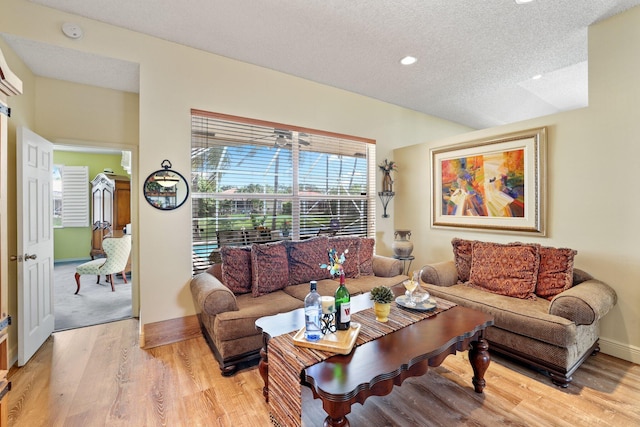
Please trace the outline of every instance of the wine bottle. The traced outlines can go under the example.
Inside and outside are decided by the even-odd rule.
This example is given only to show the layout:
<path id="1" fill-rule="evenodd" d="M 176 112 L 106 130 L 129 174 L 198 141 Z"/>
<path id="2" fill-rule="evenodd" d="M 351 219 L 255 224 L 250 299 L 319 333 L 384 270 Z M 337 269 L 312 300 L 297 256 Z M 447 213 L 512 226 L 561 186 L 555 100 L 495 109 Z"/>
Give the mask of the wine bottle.
<path id="1" fill-rule="evenodd" d="M 340 284 L 335 293 L 336 317 L 336 326 L 338 330 L 348 330 L 350 326 L 350 294 L 345 285 L 345 277 L 343 272 L 340 273 Z"/>
<path id="2" fill-rule="evenodd" d="M 320 295 L 317 292 L 317 281 L 310 281 L 310 291 L 305 298 L 304 302 L 305 324 L 305 336 L 306 340 L 314 342 L 320 340 L 322 336 L 320 318 L 322 310 Z"/>

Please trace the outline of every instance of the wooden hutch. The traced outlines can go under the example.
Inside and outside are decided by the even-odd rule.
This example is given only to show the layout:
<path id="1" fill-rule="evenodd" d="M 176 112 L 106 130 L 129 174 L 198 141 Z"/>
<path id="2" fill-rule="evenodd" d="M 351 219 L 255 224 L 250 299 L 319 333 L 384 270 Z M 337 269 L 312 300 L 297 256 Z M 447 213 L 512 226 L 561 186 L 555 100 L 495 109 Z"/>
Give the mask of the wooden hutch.
<path id="1" fill-rule="evenodd" d="M 91 203 L 92 221 L 92 238 L 90 255 L 92 259 L 103 256 L 102 243 L 103 238 L 108 235 L 118 237 L 123 236 L 126 225 L 130 223 L 130 181 L 129 177 L 105 173 L 100 173 L 91 181 L 92 187 Z"/>

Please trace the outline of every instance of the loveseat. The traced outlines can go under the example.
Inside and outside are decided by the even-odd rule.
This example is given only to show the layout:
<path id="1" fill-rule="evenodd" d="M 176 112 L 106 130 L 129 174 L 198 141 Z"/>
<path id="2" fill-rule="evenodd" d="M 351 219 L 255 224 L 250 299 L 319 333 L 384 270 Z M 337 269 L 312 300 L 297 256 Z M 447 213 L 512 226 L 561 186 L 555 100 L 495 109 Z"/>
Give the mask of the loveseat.
<path id="1" fill-rule="evenodd" d="M 289 311 L 303 307 L 303 301 L 309 290 L 309 282 L 316 279 L 318 292 L 322 295 L 333 295 L 339 283 L 331 277 L 328 270 L 319 266 L 328 262 L 328 251 L 333 248 L 340 254 L 345 253 L 344 269 L 347 287 L 352 296 L 367 292 L 377 285 L 393 286 L 408 278 L 402 274 L 403 266 L 401 261 L 391 258 L 374 255 L 374 239 L 349 236 L 334 237 L 320 236 L 301 241 L 286 241 L 264 244 L 254 244 L 242 247 L 225 246 L 220 249 L 221 263 L 214 264 L 205 272 L 197 275 L 191 280 L 190 287 L 203 333 L 224 375 L 231 375 L 236 371 L 239 363 L 258 360 L 263 338 L 254 325 L 258 318 Z"/>
<path id="2" fill-rule="evenodd" d="M 464 306 L 480 310 L 494 316 L 495 324 L 486 330 L 485 335 L 491 351 L 498 352 L 547 372 L 554 384 L 565 387 L 571 382 L 573 374 L 588 356 L 598 352 L 599 321 L 617 302 L 616 293 L 611 287 L 573 266 L 576 251 L 565 248 L 550 248 L 535 244 L 514 243 L 501 244 L 453 238 L 452 242 L 454 256 L 453 260 L 427 265 L 421 270 L 421 279 L 429 293 Z"/>

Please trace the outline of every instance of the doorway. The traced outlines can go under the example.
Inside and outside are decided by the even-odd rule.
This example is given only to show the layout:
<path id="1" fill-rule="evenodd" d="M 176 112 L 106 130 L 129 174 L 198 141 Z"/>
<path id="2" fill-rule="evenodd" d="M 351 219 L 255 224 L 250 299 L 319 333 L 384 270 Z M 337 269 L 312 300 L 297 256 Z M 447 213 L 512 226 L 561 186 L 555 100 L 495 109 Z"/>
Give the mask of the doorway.
<path id="1" fill-rule="evenodd" d="M 132 281 L 135 279 L 129 270 L 126 274 L 126 283 L 122 274 L 114 275 L 114 292 L 103 275 L 96 284 L 96 276 L 80 276 L 81 290 L 76 294 L 77 286 L 75 280 L 76 267 L 91 260 L 94 253 L 92 239 L 94 234 L 93 211 L 91 204 L 91 180 L 102 174 L 120 179 L 131 179 L 131 153 L 117 149 L 62 145 L 54 145 L 54 168 L 75 167 L 86 167 L 88 178 L 87 187 L 88 221 L 80 226 L 64 226 L 61 219 L 64 214 L 64 206 L 61 201 L 64 192 L 60 185 L 53 185 L 54 212 L 54 305 L 55 323 L 54 332 L 99 324 L 125 319 L 132 317 Z M 129 198 L 127 205 L 131 206 Z"/>

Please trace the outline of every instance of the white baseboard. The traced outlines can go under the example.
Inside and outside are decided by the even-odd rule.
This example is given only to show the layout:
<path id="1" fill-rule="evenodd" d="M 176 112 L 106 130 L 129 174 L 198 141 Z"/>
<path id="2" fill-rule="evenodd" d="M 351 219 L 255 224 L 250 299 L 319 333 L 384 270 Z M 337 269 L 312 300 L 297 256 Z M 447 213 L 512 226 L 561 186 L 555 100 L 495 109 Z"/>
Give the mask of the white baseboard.
<path id="1" fill-rule="evenodd" d="M 629 344 L 625 344 L 612 340 L 608 339 L 600 338 L 600 346 L 601 352 L 610 355 L 636 364 L 640 364 L 640 348 Z"/>

